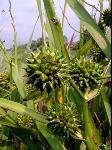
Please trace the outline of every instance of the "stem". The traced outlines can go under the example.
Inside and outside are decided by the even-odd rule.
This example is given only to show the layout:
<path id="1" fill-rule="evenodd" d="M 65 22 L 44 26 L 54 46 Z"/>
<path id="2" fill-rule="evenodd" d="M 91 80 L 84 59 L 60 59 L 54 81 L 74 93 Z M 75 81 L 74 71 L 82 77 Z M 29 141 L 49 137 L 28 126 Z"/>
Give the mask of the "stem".
<path id="1" fill-rule="evenodd" d="M 84 36 L 83 31 L 84 33 L 84 28 L 83 21 L 80 20 L 80 50 L 83 45 Z M 84 2 L 82 0 L 78 1 L 80 2 L 83 7 L 84 7 Z"/>
<path id="2" fill-rule="evenodd" d="M 85 142 L 87 146 L 88 149 L 91 150 L 97 150 L 100 144 L 101 144 L 100 135 L 99 137 L 98 132 L 96 128 L 92 117 L 90 112 L 89 111 L 88 106 L 84 97 L 82 93 L 77 87 L 72 79 L 69 80 L 71 81 L 69 81 L 71 85 L 77 93 L 81 99 L 82 101 L 83 118 L 84 122 L 84 136 Z"/>
<path id="3" fill-rule="evenodd" d="M 84 39 L 84 33 L 83 35 L 84 29 L 83 21 L 80 20 L 80 50 L 82 48 Z M 80 2 L 83 7 L 84 7 L 84 2 L 82 0 L 78 1 Z"/>
<path id="4" fill-rule="evenodd" d="M 13 83 L 13 79 L 12 74 L 12 59 L 10 62 L 10 87 Z"/>
<path id="5" fill-rule="evenodd" d="M 103 8 L 103 0 L 99 0 L 100 4 L 100 22 L 102 20 L 102 16 Z"/>
<path id="6" fill-rule="evenodd" d="M 12 5 L 10 0 L 9 1 L 9 11 L 12 22 L 13 23 L 11 23 L 13 28 L 14 34 L 14 38 L 13 45 L 15 56 L 15 64 L 17 65 L 18 58 L 17 60 L 18 56 L 17 51 L 17 34 L 15 24 L 14 18 L 12 14 Z"/>
<path id="7" fill-rule="evenodd" d="M 62 21 L 62 30 L 64 26 L 65 15 L 67 7 L 67 3 L 66 0 L 65 0 L 64 7 L 64 9 Z"/>

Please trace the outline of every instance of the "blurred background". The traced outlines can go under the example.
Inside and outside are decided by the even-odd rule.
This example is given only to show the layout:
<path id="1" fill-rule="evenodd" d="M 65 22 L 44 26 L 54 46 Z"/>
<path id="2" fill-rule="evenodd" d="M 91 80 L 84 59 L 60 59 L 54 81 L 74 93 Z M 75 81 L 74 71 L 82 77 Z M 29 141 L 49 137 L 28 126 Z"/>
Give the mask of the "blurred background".
<path id="1" fill-rule="evenodd" d="M 38 10 L 36 0 L 11 0 L 12 6 L 12 14 L 13 14 L 16 26 L 17 34 L 17 41 L 18 45 L 24 44 L 27 43 L 30 36 L 32 32 L 34 26 L 39 14 L 38 15 Z M 8 0 L 0 0 L 0 40 L 5 40 L 5 44 L 8 49 L 12 47 L 13 43 L 13 30 L 11 24 L 11 19 L 9 13 L 9 4 Z M 67 20 L 65 19 L 64 27 L 63 30 L 64 34 L 68 39 L 69 42 L 74 32 L 73 27 L 76 31 L 75 32 L 75 36 L 74 41 L 78 41 L 79 37 L 79 34 L 80 33 L 76 32 L 80 30 L 80 22 L 76 15 L 75 16 L 71 9 L 67 6 L 66 13 Z M 64 8 L 64 4 L 65 0 L 54 0 L 57 16 L 59 17 L 61 23 L 63 15 L 62 11 Z M 33 40 L 36 40 L 41 37 L 42 33 L 41 25 L 39 20 L 36 25 L 36 29 L 34 35 Z M 85 7 L 90 14 L 90 15 L 95 14 L 96 14 L 96 20 L 98 20 L 99 16 L 99 12 L 98 12 L 90 6 L 86 4 L 85 3 Z M 87 2 L 88 3 L 89 3 L 96 6 L 99 10 L 99 0 L 86 0 Z M 103 9 L 105 10 L 108 6 L 108 2 L 105 0 Z M 72 25 L 72 29 L 71 27 Z"/>

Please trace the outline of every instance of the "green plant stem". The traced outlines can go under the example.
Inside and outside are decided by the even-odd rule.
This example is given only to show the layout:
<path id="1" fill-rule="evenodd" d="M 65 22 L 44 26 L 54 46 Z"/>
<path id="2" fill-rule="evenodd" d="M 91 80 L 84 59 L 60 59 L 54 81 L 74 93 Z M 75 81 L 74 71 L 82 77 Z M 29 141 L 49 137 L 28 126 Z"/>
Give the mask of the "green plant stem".
<path id="1" fill-rule="evenodd" d="M 92 147 L 95 147 L 93 146 L 94 144 L 92 140 L 91 141 L 92 137 L 90 136 L 93 136 L 89 133 L 92 131 L 88 129 L 91 129 L 91 127 L 89 123 L 88 111 L 87 104 L 83 99 L 82 106 L 83 112 L 84 126 L 84 133 L 85 143 L 88 149 L 89 150 L 96 149 Z M 88 128 L 87 129 L 87 127 L 88 127 Z"/>
<path id="2" fill-rule="evenodd" d="M 42 8 L 42 4 L 41 0 L 36 0 L 38 8 L 40 18 L 42 29 L 42 42 L 43 48 L 46 44 L 46 42 L 44 38 L 45 38 L 44 35 L 45 28 L 44 27 L 44 21 Z"/>
<path id="3" fill-rule="evenodd" d="M 72 79 L 69 80 L 71 81 L 69 81 L 71 85 L 75 90 L 78 94 L 82 101 L 83 118 L 84 122 L 84 136 L 85 142 L 87 146 L 88 149 L 91 150 L 97 150 L 101 143 L 101 139 L 99 135 L 98 136 L 98 132 L 96 128 L 92 117 L 88 109 L 88 106 L 84 97 L 82 93 L 77 87 Z"/>
<path id="4" fill-rule="evenodd" d="M 63 31 L 62 30 L 61 25 L 58 19 L 57 18 L 54 7 L 53 8 L 53 4 L 51 0 L 43 0 L 46 12 L 46 14 L 48 18 L 52 33 L 54 40 L 55 46 L 55 48 L 60 56 L 61 53 L 65 59 L 69 64 L 70 60 L 69 54 L 64 43 Z M 55 18 L 56 18 L 57 23 L 55 23 L 57 24 L 53 23 L 52 19 Z"/>
<path id="5" fill-rule="evenodd" d="M 102 16 L 103 8 L 103 0 L 99 0 L 100 4 L 100 22 L 102 20 Z"/>
<path id="6" fill-rule="evenodd" d="M 84 21 L 80 20 L 80 50 L 83 46 L 84 34 L 83 35 L 84 31 L 84 27 L 83 22 Z M 84 7 L 84 2 L 82 0 L 78 1 L 80 2 L 83 7 Z"/>
<path id="7" fill-rule="evenodd" d="M 64 26 L 65 15 L 67 7 L 67 3 L 66 0 L 65 0 L 64 7 L 64 9 L 62 21 L 62 30 Z"/>

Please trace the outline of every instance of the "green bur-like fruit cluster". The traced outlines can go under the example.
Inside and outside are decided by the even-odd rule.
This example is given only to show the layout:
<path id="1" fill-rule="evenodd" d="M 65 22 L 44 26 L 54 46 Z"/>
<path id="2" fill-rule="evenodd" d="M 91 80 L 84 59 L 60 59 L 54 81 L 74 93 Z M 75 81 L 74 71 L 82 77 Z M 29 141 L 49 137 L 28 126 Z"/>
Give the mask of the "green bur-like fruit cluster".
<path id="1" fill-rule="evenodd" d="M 93 58 L 94 61 L 98 63 L 99 63 L 106 59 L 106 55 L 104 53 L 95 41 L 93 38 L 93 43 L 90 49 L 90 57 Z M 106 31 L 106 26 L 105 25 L 101 20 L 98 24 L 98 25 L 105 35 Z"/>
<path id="2" fill-rule="evenodd" d="M 95 43 L 94 43 L 90 49 L 90 56 L 93 58 L 94 62 L 100 63 L 101 62 L 106 58 L 106 56 L 99 46 Z"/>
<path id="3" fill-rule="evenodd" d="M 36 87 L 31 84 L 26 84 L 27 91 L 29 95 L 36 91 L 37 91 Z"/>
<path id="4" fill-rule="evenodd" d="M 99 21 L 98 25 L 100 29 L 101 29 L 103 33 L 106 33 L 106 27 L 102 20 L 100 21 Z"/>
<path id="5" fill-rule="evenodd" d="M 34 123 L 33 119 L 29 116 L 22 114 L 18 114 L 17 117 L 17 122 L 19 125 L 20 126 L 24 128 L 30 128 L 34 127 Z"/>
<path id="6" fill-rule="evenodd" d="M 72 77 L 73 78 L 75 83 L 82 92 L 85 93 L 86 91 L 90 91 L 96 89 L 99 85 L 101 82 L 101 78 L 103 71 L 103 66 L 96 63 L 92 60 L 87 58 L 81 57 L 78 59 L 76 58 L 71 65 L 72 67 L 70 71 L 70 73 Z"/>
<path id="7" fill-rule="evenodd" d="M 29 59 L 27 59 L 27 66 L 26 70 L 28 78 L 28 83 L 29 83 L 33 84 L 36 88 L 41 90 L 42 93 L 46 87 L 47 89 L 48 94 L 49 94 L 52 88 L 60 88 L 62 84 L 62 80 L 66 78 L 67 78 L 67 73 L 66 64 L 64 64 L 63 60 L 56 56 L 55 53 L 51 53 L 47 51 L 43 52 L 38 51 L 40 52 L 34 53 L 36 54 L 32 53 L 32 57 Z"/>
<path id="8" fill-rule="evenodd" d="M 7 89 L 11 88 L 9 86 L 9 84 L 10 78 L 7 72 L 4 72 L 0 74 L 0 88 Z"/>
<path id="9" fill-rule="evenodd" d="M 73 107 L 75 106 L 69 106 L 66 104 L 56 104 L 52 109 L 52 110 L 48 112 L 48 120 L 49 122 L 47 126 L 48 126 L 55 135 L 60 136 L 66 139 L 70 138 L 68 137 L 70 136 L 74 138 L 76 137 L 79 138 L 81 137 L 81 134 L 79 128 L 79 122 L 77 113 L 75 108 Z"/>
<path id="10" fill-rule="evenodd" d="M 103 13 L 102 18 L 103 22 L 107 27 L 111 27 L 111 9 L 106 9 Z"/>

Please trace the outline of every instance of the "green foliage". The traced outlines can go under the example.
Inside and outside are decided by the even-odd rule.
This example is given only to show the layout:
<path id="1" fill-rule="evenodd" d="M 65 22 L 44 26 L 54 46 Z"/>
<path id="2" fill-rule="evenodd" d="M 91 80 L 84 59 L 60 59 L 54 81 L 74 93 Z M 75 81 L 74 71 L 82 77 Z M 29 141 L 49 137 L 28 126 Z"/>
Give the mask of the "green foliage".
<path id="1" fill-rule="evenodd" d="M 35 30 L 35 26 L 27 45 L 17 47 L 16 32 L 14 29 L 14 39 L 13 48 L 10 54 L 7 51 L 3 43 L 0 40 L 0 48 L 6 64 L 6 72 L 0 73 L 0 127 L 1 131 L 0 142 L 1 149 L 34 150 L 52 150 L 83 149 L 93 150 L 104 149 L 109 149 L 110 143 L 111 112 L 110 99 L 110 88 L 105 86 L 102 88 L 105 80 L 110 77 L 108 70 L 110 66 L 104 65 L 101 60 L 108 59 L 107 64 L 111 57 L 110 54 L 111 40 L 110 35 L 111 31 L 110 27 L 107 31 L 106 26 L 110 26 L 111 19 L 110 18 L 110 10 L 107 10 L 100 15 L 100 20 L 98 24 L 92 18 L 78 0 L 67 0 L 65 3 L 69 5 L 77 15 L 87 30 L 83 32 L 83 28 L 80 28 L 84 35 L 81 32 L 80 40 L 77 45 L 75 56 L 72 60 L 70 54 L 69 54 L 65 45 L 64 38 L 60 22 L 55 13 L 54 4 L 52 0 L 43 0 L 46 15 L 44 16 L 41 8 L 42 4 L 40 0 L 37 1 L 42 28 L 42 40 L 33 45 L 32 43 L 33 35 Z M 47 42 L 45 38 L 46 32 L 48 35 Z M 89 93 L 91 96 L 91 102 L 88 98 Z M 98 93 L 94 96 L 94 91 L 98 91 Z M 102 12 L 102 0 L 100 6 Z M 44 17 L 46 17 L 46 24 L 44 21 Z M 91 59 L 89 54 L 87 53 L 91 52 Z M 107 76 L 107 71 L 109 75 Z"/>

